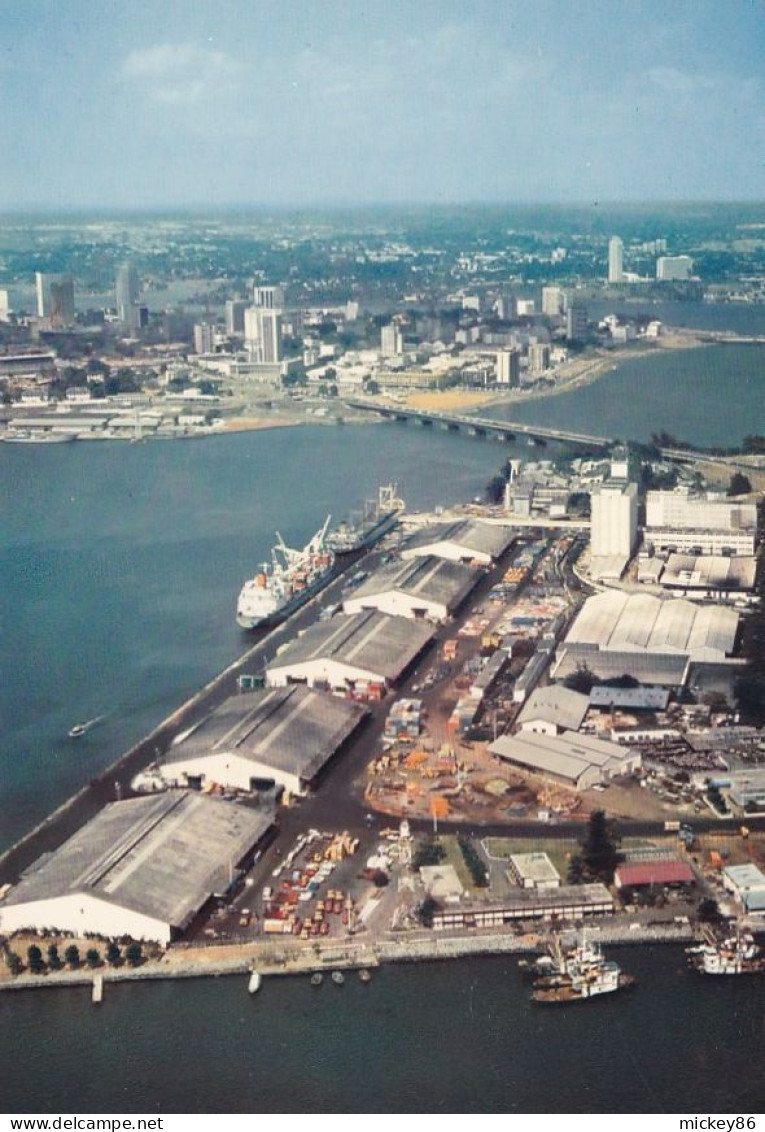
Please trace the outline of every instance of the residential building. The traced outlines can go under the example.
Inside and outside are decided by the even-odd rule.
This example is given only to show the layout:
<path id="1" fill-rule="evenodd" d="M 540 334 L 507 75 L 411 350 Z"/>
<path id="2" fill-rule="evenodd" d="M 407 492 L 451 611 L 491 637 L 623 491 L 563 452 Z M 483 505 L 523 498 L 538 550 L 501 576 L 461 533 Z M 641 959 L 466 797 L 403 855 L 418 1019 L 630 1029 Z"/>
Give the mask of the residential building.
<path id="1" fill-rule="evenodd" d="M 608 280 L 609 284 L 619 284 L 624 281 L 623 264 L 623 242 L 619 236 L 614 236 L 609 240 L 608 251 Z"/>
<path id="2" fill-rule="evenodd" d="M 511 386 L 518 386 L 520 379 L 520 351 L 516 349 L 498 351 L 496 358 L 496 383 Z"/>
<path id="3" fill-rule="evenodd" d="M 131 320 L 132 307 L 138 301 L 140 294 L 140 283 L 138 273 L 134 265 L 130 262 L 124 262 L 117 271 L 115 288 L 116 296 L 116 306 L 118 318 L 122 323 L 129 324 Z"/>
<path id="4" fill-rule="evenodd" d="M 671 281 L 683 281 L 690 278 L 693 268 L 693 260 L 686 255 L 669 257 L 665 256 L 658 258 L 656 266 L 656 280 Z"/>
<path id="5" fill-rule="evenodd" d="M 400 357 L 403 353 L 403 336 L 400 328 L 395 322 L 381 328 L 381 355 L 385 358 Z"/>
<path id="6" fill-rule="evenodd" d="M 46 319 L 57 325 L 70 326 L 75 321 L 74 282 L 70 275 L 36 272 L 37 313 L 39 318 Z"/>

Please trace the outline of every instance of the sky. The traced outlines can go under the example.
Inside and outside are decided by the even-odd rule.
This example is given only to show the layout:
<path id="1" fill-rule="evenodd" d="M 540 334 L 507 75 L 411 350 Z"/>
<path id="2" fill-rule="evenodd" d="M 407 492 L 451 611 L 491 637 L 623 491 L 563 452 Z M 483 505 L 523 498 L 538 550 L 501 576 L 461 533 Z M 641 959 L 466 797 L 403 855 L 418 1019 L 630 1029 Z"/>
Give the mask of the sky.
<path id="1" fill-rule="evenodd" d="M 0 0 L 0 209 L 193 207 L 216 205 L 288 206 L 419 203 L 765 200 L 765 0 L 317 0 Z"/>

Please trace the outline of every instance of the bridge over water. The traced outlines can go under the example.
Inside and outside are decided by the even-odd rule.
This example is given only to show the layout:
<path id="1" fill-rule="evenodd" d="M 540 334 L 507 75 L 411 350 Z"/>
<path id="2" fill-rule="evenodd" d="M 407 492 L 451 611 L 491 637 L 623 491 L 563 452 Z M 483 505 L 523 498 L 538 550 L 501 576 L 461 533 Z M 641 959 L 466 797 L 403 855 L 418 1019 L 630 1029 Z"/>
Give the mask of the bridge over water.
<path id="1" fill-rule="evenodd" d="M 415 422 L 427 427 L 439 426 L 450 431 L 466 431 L 473 435 L 509 440 L 522 436 L 539 441 L 560 441 L 592 448 L 607 448 L 618 442 L 613 438 L 593 435 L 562 429 L 460 414 L 422 410 L 404 406 L 386 404 L 360 399 L 346 399 L 346 403 L 350 408 L 374 412 L 385 418 L 403 422 Z"/>

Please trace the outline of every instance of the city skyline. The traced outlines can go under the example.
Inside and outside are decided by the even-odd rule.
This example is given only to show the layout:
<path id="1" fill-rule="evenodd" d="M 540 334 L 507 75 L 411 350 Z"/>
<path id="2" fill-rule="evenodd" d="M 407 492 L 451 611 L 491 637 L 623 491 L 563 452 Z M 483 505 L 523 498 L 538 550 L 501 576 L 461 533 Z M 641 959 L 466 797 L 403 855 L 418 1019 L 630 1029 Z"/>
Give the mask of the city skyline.
<path id="1" fill-rule="evenodd" d="M 19 10 L 6 5 L 7 44 L 0 67 L 4 106 L 0 137 L 6 159 L 0 172 L 0 209 L 157 208 L 208 206 L 340 206 L 356 204 L 733 200 L 765 198 L 762 56 L 765 34 L 758 4 L 726 8 L 710 3 L 593 3 L 573 14 L 557 0 L 536 5 L 533 14 L 519 4 L 482 0 L 468 11 L 455 3 L 373 4 L 362 9 L 340 0 L 320 13 L 286 2 L 279 20 L 258 18 L 259 7 L 231 0 L 222 4 L 140 3 L 123 10 L 75 0 L 63 11 L 48 0 L 31 0 Z"/>

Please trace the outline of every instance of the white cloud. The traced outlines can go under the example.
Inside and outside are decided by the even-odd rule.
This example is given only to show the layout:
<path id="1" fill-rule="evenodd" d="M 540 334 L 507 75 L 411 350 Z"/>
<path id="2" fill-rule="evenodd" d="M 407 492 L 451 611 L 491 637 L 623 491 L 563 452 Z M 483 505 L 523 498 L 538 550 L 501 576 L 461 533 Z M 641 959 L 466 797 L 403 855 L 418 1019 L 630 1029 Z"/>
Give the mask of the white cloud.
<path id="1" fill-rule="evenodd" d="M 119 72 L 123 79 L 139 86 L 148 98 L 156 102 L 172 105 L 193 104 L 226 90 L 240 68 L 235 60 L 225 53 L 189 43 L 158 45 L 129 53 Z"/>

